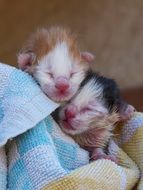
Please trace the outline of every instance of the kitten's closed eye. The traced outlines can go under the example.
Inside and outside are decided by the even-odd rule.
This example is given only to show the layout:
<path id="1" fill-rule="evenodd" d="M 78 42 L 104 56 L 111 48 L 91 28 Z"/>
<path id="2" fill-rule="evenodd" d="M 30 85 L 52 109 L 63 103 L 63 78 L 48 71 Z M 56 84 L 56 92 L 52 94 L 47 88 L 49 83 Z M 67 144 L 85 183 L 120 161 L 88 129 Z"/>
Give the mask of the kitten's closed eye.
<path id="1" fill-rule="evenodd" d="M 46 74 L 48 74 L 50 78 L 54 78 L 54 77 L 53 73 L 49 72 L 46 72 Z"/>
<path id="2" fill-rule="evenodd" d="M 85 107 L 80 110 L 81 113 L 86 113 L 84 112 L 89 111 L 93 110 L 89 107 Z"/>
<path id="3" fill-rule="evenodd" d="M 76 67 L 74 69 L 73 67 L 70 73 L 70 78 L 71 78 L 75 75 L 81 73 L 78 71 L 82 71 L 80 70 Z"/>
<path id="4" fill-rule="evenodd" d="M 74 71 L 70 73 L 70 78 L 71 78 L 78 72 Z"/>

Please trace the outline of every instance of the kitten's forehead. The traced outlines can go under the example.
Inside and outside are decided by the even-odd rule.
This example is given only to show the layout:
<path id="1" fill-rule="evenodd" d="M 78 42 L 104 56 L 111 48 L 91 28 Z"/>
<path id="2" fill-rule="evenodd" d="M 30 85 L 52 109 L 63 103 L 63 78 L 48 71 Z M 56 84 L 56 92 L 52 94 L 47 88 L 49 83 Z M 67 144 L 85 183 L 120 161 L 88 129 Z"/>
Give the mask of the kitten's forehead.
<path id="1" fill-rule="evenodd" d="M 74 60 L 70 54 L 69 52 L 69 48 L 67 44 L 64 42 L 60 42 L 62 43 L 58 43 L 53 50 L 46 55 L 41 59 L 40 58 L 39 62 L 42 66 L 46 68 L 46 67 L 56 74 L 58 76 L 59 74 L 64 76 L 68 75 L 71 70 L 72 70 L 73 64 L 76 64 L 77 60 Z"/>
<path id="2" fill-rule="evenodd" d="M 96 100 L 96 98 L 102 97 L 103 89 L 101 85 L 99 84 L 94 80 L 89 80 L 79 91 L 75 98 L 73 99 L 73 103 L 79 107 L 86 105 L 90 102 Z"/>

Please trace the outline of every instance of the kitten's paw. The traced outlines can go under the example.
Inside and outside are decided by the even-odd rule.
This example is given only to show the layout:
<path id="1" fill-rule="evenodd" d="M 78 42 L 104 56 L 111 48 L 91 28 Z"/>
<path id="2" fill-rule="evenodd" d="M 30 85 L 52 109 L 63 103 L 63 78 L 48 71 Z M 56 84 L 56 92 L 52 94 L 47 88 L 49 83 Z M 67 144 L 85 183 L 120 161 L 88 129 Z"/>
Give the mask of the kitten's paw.
<path id="1" fill-rule="evenodd" d="M 104 153 L 96 153 L 91 156 L 91 160 L 105 159 L 110 160 L 116 163 L 117 165 L 118 163 L 118 158 L 117 160 L 116 156 L 112 155 L 108 155 Z"/>

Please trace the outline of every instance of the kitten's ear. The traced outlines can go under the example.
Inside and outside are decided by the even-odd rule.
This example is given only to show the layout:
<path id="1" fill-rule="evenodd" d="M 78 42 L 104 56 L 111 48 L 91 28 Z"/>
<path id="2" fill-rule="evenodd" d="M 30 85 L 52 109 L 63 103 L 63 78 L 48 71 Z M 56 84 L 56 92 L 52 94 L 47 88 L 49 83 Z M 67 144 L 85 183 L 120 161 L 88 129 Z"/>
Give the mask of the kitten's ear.
<path id="1" fill-rule="evenodd" d="M 119 111 L 120 117 L 120 121 L 123 122 L 128 121 L 134 114 L 134 113 L 136 110 L 133 106 L 129 104 L 122 100 Z"/>
<path id="2" fill-rule="evenodd" d="M 19 53 L 17 56 L 18 67 L 22 70 L 27 70 L 32 64 L 36 57 L 34 53 L 32 52 L 21 52 L 23 53 Z"/>
<path id="3" fill-rule="evenodd" d="M 81 52 L 81 58 L 84 62 L 85 61 L 89 63 L 92 62 L 95 58 L 95 57 L 92 53 L 88 52 Z"/>

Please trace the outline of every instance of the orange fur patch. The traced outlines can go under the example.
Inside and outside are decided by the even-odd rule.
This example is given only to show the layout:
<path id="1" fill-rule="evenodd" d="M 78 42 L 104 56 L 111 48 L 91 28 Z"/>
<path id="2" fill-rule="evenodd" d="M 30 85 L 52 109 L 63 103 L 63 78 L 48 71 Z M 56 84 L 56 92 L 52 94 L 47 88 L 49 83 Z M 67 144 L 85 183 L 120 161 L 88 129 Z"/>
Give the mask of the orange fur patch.
<path id="1" fill-rule="evenodd" d="M 34 52 L 36 56 L 36 59 L 34 63 L 33 63 L 34 65 L 37 61 L 39 59 L 49 53 L 58 43 L 65 42 L 68 46 L 70 55 L 75 59 L 81 59 L 79 50 L 76 41 L 76 36 L 69 30 L 63 28 L 57 27 L 52 27 L 48 29 L 44 28 L 43 28 L 36 31 L 27 42 L 22 50 L 24 52 Z"/>

